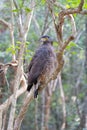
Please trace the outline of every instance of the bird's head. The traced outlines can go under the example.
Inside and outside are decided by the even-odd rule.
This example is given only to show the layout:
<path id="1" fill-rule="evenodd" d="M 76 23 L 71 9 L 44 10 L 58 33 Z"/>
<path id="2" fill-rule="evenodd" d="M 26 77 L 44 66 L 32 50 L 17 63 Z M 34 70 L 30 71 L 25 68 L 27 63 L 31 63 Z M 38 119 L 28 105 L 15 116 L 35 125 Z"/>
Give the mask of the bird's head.
<path id="1" fill-rule="evenodd" d="M 40 39 L 40 41 L 46 44 L 47 43 L 51 43 L 52 45 L 53 42 L 51 38 L 49 36 L 45 35 L 44 37 L 43 35 Z"/>

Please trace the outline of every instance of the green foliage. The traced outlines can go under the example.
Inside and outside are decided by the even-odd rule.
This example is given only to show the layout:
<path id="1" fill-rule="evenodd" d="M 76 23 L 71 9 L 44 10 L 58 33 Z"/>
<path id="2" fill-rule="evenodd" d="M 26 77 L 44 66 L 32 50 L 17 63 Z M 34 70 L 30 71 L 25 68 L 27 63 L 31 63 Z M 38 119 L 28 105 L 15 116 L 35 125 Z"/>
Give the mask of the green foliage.
<path id="1" fill-rule="evenodd" d="M 46 1 L 47 0 L 41 0 L 41 4 L 44 5 L 45 5 Z"/>
<path id="2" fill-rule="evenodd" d="M 28 13 L 32 11 L 30 8 L 26 7 L 24 8 L 26 12 L 27 13 Z"/>
<path id="3" fill-rule="evenodd" d="M 53 42 L 53 46 L 56 47 L 58 47 L 58 42 Z"/>
<path id="4" fill-rule="evenodd" d="M 17 46 L 15 47 L 12 45 L 10 45 L 9 48 L 8 47 L 6 51 L 12 54 L 16 54 L 16 50 L 14 49 L 18 49 Z"/>
<path id="5" fill-rule="evenodd" d="M 68 46 L 67 45 L 66 49 L 69 50 L 73 47 L 75 47 L 81 49 L 82 49 L 80 46 L 73 42 L 70 42 Z"/>
<path id="6" fill-rule="evenodd" d="M 21 9 L 15 9 L 11 11 L 18 13 L 20 10 Z"/>
<path id="7" fill-rule="evenodd" d="M 67 4 L 68 2 L 69 7 L 70 7 L 74 8 L 78 6 L 80 2 L 80 0 L 66 0 Z"/>

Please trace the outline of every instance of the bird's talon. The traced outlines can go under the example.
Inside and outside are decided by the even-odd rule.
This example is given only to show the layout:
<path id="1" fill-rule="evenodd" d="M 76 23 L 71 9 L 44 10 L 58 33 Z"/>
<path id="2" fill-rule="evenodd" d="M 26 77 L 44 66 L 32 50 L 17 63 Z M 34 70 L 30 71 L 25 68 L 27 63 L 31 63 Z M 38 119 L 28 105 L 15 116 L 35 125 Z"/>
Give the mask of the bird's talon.
<path id="1" fill-rule="evenodd" d="M 34 94 L 34 98 L 37 98 L 38 92 L 38 90 L 35 90 Z"/>

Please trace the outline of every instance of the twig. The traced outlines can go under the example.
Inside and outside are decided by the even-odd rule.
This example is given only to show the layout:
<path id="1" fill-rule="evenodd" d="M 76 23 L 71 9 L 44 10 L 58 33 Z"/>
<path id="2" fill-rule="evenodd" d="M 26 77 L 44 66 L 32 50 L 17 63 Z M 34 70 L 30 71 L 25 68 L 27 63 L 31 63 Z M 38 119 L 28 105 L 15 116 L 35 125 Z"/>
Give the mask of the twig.
<path id="1" fill-rule="evenodd" d="M 71 36 L 65 41 L 63 46 L 61 47 L 59 51 L 63 52 L 67 46 L 70 42 L 70 41 L 74 40 L 75 37 L 73 35 Z"/>
<path id="2" fill-rule="evenodd" d="M 27 14 L 24 26 L 24 32 L 25 38 L 30 27 L 30 25 L 32 18 L 33 15 L 35 2 L 33 1 L 32 0 L 31 5 L 32 11 L 31 12 Z"/>
<path id="3" fill-rule="evenodd" d="M 0 18 L 0 23 L 5 25 L 6 26 L 10 29 L 11 25 L 11 24 L 6 21 L 5 20 Z"/>
<path id="4" fill-rule="evenodd" d="M 18 9 L 19 9 L 18 5 L 16 0 L 13 0 L 14 4 L 17 10 Z"/>

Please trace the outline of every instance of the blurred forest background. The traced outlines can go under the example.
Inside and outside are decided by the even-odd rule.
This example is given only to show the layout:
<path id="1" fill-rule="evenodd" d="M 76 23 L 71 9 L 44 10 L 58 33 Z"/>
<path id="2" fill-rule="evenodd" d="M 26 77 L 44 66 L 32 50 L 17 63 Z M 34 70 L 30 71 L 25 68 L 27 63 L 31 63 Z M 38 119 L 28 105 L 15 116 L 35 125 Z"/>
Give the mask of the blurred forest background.
<path id="1" fill-rule="evenodd" d="M 39 94 L 38 99 L 33 100 L 30 104 L 23 120 L 21 126 L 20 130 L 87 130 L 87 15 L 79 14 L 74 13 L 73 15 L 75 20 L 77 33 L 75 39 L 69 43 L 64 52 L 64 60 L 65 62 L 60 74 L 55 81 L 51 81 L 45 89 Z M 22 17 L 22 23 L 27 23 L 26 16 L 32 12 L 32 7 L 30 0 L 23 1 L 25 0 L 20 0 L 14 1 L 18 3 L 13 4 L 13 0 L 1 0 L 0 3 L 0 106 L 12 95 L 13 91 L 13 83 L 15 68 L 13 70 L 14 63 L 8 67 L 8 64 L 12 61 L 18 57 L 21 43 L 20 40 L 21 33 L 19 27 L 21 22 L 17 25 L 18 16 L 20 19 L 20 13 Z M 38 47 L 40 45 L 39 38 L 43 35 L 47 34 L 52 38 L 54 42 L 53 44 L 55 49 L 55 53 L 56 53 L 58 46 L 56 33 L 52 17 L 48 8 L 45 0 L 35 0 L 33 13 L 29 30 L 27 33 L 27 38 L 24 50 L 23 57 L 23 66 L 25 75 L 27 75 L 27 68 L 30 61 L 35 51 Z M 59 7 L 54 5 L 54 13 L 56 18 L 58 17 L 58 13 L 65 8 L 75 8 L 79 6 L 80 0 L 57 0 Z M 11 130 L 9 126 L 8 127 L 9 118 L 11 107 L 7 106 L 5 110 L 3 115 L 1 115 L 3 120 L 1 125 L 1 130 L 7 130 L 5 129 Z M 66 39 L 71 32 L 71 25 L 69 19 L 65 19 L 64 24 L 63 38 Z M 26 93 L 24 92 L 18 99 L 16 105 L 16 110 L 14 120 L 17 116 L 18 115 L 25 98 Z M 85 1 L 83 8 L 87 10 L 87 0 Z M 6 65 L 6 69 L 5 67 L 3 72 L 2 70 L 2 66 Z M 13 24 L 12 28 L 10 28 L 10 24 Z M 15 6 L 19 6 L 16 9 Z M 16 58 L 15 57 L 16 54 Z"/>

